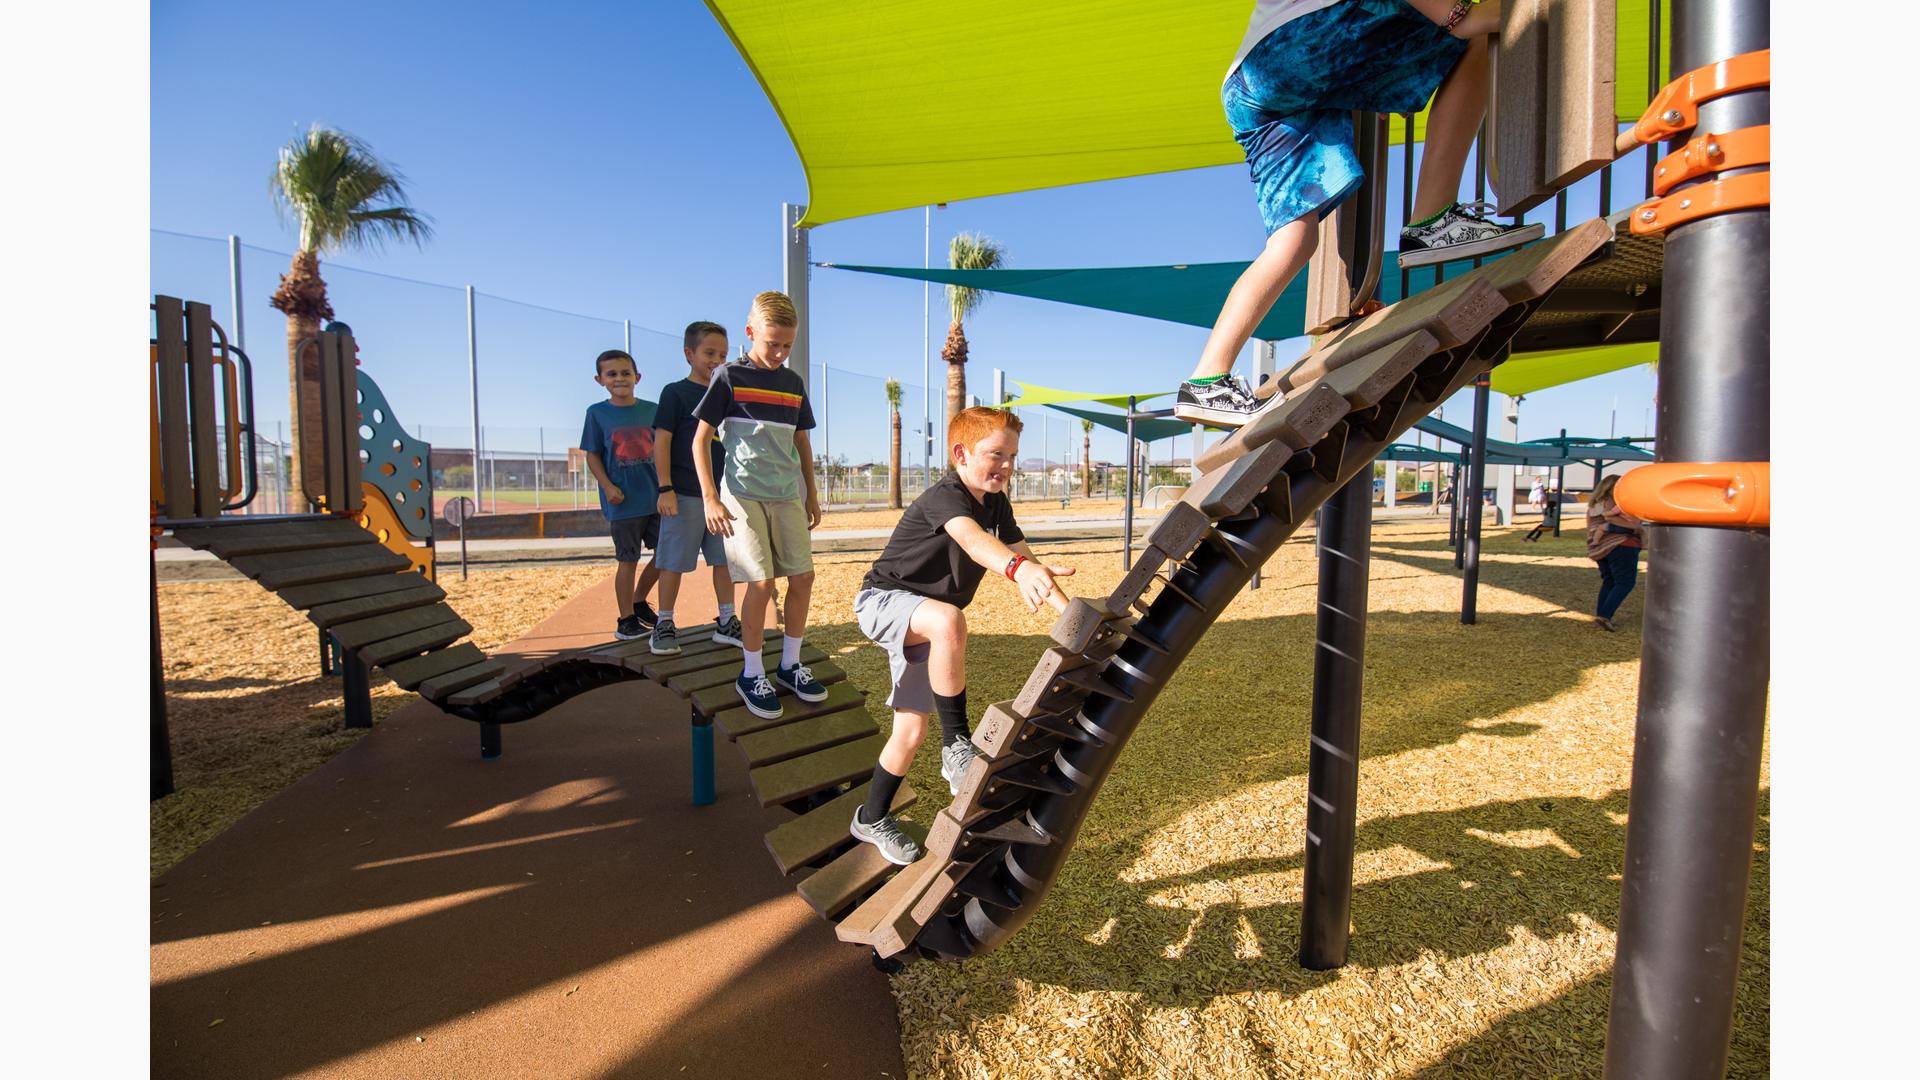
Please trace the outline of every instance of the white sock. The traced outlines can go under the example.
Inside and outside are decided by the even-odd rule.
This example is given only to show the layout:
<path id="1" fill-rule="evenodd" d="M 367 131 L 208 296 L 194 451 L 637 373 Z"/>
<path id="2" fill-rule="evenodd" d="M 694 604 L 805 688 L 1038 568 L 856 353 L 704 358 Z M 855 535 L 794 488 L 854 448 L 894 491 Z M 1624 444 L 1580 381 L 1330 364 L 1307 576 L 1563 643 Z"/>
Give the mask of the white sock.
<path id="1" fill-rule="evenodd" d="M 783 636 L 783 642 L 780 667 L 784 669 L 791 668 L 799 663 L 799 657 L 803 639 L 795 636 Z"/>
<path id="2" fill-rule="evenodd" d="M 662 609 L 657 611 L 658 618 L 663 621 L 672 619 L 673 613 L 671 609 Z"/>
<path id="3" fill-rule="evenodd" d="M 743 649 L 744 663 L 743 674 L 747 677 L 757 677 L 765 675 L 764 656 L 759 650 Z"/>
<path id="4" fill-rule="evenodd" d="M 724 603 L 719 605 L 718 616 L 718 620 L 723 622 L 735 615 L 735 606 L 731 603 Z"/>

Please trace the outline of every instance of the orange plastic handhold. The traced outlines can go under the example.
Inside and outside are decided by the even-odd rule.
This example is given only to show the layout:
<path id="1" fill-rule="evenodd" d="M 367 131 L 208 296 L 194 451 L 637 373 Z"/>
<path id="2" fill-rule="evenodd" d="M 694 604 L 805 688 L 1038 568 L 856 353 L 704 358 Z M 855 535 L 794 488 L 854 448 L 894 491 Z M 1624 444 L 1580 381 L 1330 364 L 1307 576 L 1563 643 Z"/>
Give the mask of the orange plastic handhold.
<path id="1" fill-rule="evenodd" d="M 1759 125 L 1718 134 L 1704 133 L 1693 138 L 1678 151 L 1661 160 L 1655 170 L 1653 189 L 1654 195 L 1665 195 L 1679 184 L 1702 176 L 1727 170 L 1770 164 L 1770 125 Z"/>
<path id="2" fill-rule="evenodd" d="M 1770 172 L 1759 172 L 1726 177 L 1684 189 L 1642 204 L 1632 210 L 1630 220 L 1632 234 L 1639 235 L 1657 233 L 1704 217 L 1735 211 L 1770 207 Z"/>
<path id="3" fill-rule="evenodd" d="M 1698 104 L 1732 93 L 1770 86 L 1770 48 L 1724 59 L 1691 71 L 1672 81 L 1656 95 L 1630 132 L 1638 143 L 1647 143 L 1672 139 L 1697 125 Z"/>
<path id="4" fill-rule="evenodd" d="M 1623 475 L 1614 489 L 1615 501 L 1626 513 L 1655 524 L 1769 528 L 1769 462 L 1723 462 L 1719 463 L 1660 463 L 1641 466 Z"/>

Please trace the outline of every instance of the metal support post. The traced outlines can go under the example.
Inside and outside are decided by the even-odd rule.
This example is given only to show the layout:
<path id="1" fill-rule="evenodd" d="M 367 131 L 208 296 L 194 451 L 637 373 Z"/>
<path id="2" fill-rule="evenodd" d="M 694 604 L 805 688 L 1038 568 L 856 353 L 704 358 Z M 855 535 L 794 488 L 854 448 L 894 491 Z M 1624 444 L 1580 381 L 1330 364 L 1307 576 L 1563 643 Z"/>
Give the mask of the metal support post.
<path id="1" fill-rule="evenodd" d="M 1463 460 L 1455 463 L 1451 471 L 1449 515 L 1449 545 L 1455 552 L 1454 564 L 1455 570 L 1463 567 L 1463 558 L 1461 534 L 1464 515 L 1463 487 L 1467 448 L 1463 446 L 1461 456 Z"/>
<path id="2" fill-rule="evenodd" d="M 150 801 L 169 795 L 175 790 L 173 775 L 164 681 L 157 585 L 157 564 L 150 548 L 150 580 L 152 596 L 151 652 L 150 781 Z"/>
<path id="3" fill-rule="evenodd" d="M 810 381 L 809 312 L 810 249 L 809 230 L 798 226 L 806 211 L 805 205 L 783 203 L 781 213 L 781 248 L 783 275 L 783 290 L 793 303 L 799 317 L 793 343 L 786 365 L 799 376 L 804 384 Z"/>
<path id="4" fill-rule="evenodd" d="M 697 709 L 690 709 L 691 721 L 692 803 L 696 806 L 712 805 L 716 800 L 716 785 L 714 765 L 713 730 L 711 718 L 702 716 Z"/>
<path id="5" fill-rule="evenodd" d="M 1125 499 L 1123 517 L 1123 533 L 1124 543 L 1122 557 L 1122 567 L 1123 571 L 1131 568 L 1133 553 L 1133 518 L 1134 470 L 1137 447 L 1134 436 L 1135 426 L 1134 414 L 1137 407 L 1137 399 L 1131 394 L 1128 398 L 1127 419 L 1127 463 L 1125 483 Z"/>
<path id="6" fill-rule="evenodd" d="M 348 729 L 367 729 L 372 727 L 372 712 L 370 695 L 371 667 L 362 657 L 358 650 L 346 651 L 341 663 L 344 701 L 344 727 Z"/>
<path id="7" fill-rule="evenodd" d="M 228 238 L 230 271 L 231 315 L 234 334 L 233 340 L 242 353 L 246 353 L 241 261 L 241 243 L 237 235 L 230 234 Z"/>
<path id="8" fill-rule="evenodd" d="M 481 759 L 486 760 L 494 760 L 499 758 L 503 752 L 502 735 L 498 724 L 482 722 L 480 726 L 481 748 Z"/>
<path id="9" fill-rule="evenodd" d="M 1477 592 L 1482 521 L 1483 517 L 1484 467 L 1489 405 L 1491 393 L 1489 376 L 1483 373 L 1474 380 L 1474 409 L 1472 433 L 1471 462 L 1468 471 L 1464 529 L 1460 551 L 1464 565 L 1461 622 L 1470 626 L 1476 622 Z"/>
<path id="10" fill-rule="evenodd" d="M 1561 522 L 1565 512 L 1565 506 L 1567 498 L 1565 487 L 1565 465 L 1563 464 L 1556 469 L 1555 518 L 1553 526 L 1553 535 L 1557 537 L 1561 536 Z M 1568 429 L 1562 428 L 1559 433 L 1562 440 L 1562 454 L 1568 453 L 1564 442 Z"/>
<path id="11" fill-rule="evenodd" d="M 1364 468 L 1322 505 L 1318 531 L 1319 575 L 1311 714 L 1311 735 L 1300 961 L 1307 969 L 1326 970 L 1342 966 L 1347 961 L 1357 807 L 1358 766 L 1369 575 L 1373 470 Z"/>
<path id="12" fill-rule="evenodd" d="M 477 383 L 477 334 L 475 310 L 475 291 L 473 286 L 469 285 L 465 288 L 470 386 L 470 399 L 473 446 L 473 497 L 476 508 L 482 507 L 481 496 L 481 430 Z"/>
<path id="13" fill-rule="evenodd" d="M 1720 1077 L 1726 1069 L 1754 836 L 1769 679 L 1770 541 L 1767 530 L 1654 524 L 1647 529 L 1648 569 L 1637 721 L 1605 1073 L 1616 1080 Z M 1666 235 L 1657 398 L 1657 461 L 1769 461 L 1770 210 L 1758 207 L 1721 214 L 1674 227 Z M 1769 10 L 1763 0 L 1678 0 L 1673 4 L 1671 71 L 1686 71 L 1770 45 Z M 1700 103 L 1696 131 L 1726 132 L 1770 122 L 1769 92 L 1758 89 Z"/>

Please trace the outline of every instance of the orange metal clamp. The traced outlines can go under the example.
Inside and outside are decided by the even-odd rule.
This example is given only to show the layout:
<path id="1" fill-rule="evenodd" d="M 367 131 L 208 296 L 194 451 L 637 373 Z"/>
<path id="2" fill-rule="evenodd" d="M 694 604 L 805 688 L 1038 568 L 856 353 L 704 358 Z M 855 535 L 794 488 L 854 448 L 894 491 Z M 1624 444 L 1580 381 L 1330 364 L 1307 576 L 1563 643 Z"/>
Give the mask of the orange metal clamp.
<path id="1" fill-rule="evenodd" d="M 1652 234 L 1708 216 L 1739 210 L 1764 208 L 1770 205 L 1770 172 L 1759 172 L 1726 177 L 1679 191 L 1637 206 L 1631 213 L 1631 232 L 1636 235 Z"/>
<path id="2" fill-rule="evenodd" d="M 1615 148 L 1623 153 L 1638 144 L 1669 140 L 1693 128 L 1697 124 L 1698 104 L 1732 93 L 1756 89 L 1770 85 L 1770 48 L 1728 58 L 1691 71 L 1667 84 L 1653 99 L 1634 127 L 1619 137 Z"/>
<path id="3" fill-rule="evenodd" d="M 1623 475 L 1614 490 L 1616 504 L 1627 513 L 1654 524 L 1768 528 L 1770 523 L 1769 484 L 1770 462 L 1722 462 L 1718 463 L 1660 463 L 1641 466 Z"/>
<path id="4" fill-rule="evenodd" d="M 1694 137 L 1680 149 L 1660 161 L 1655 170 L 1653 189 L 1654 195 L 1666 195 L 1679 184 L 1713 173 L 1770 164 L 1770 125 L 1758 125 L 1718 134 L 1706 133 Z"/>

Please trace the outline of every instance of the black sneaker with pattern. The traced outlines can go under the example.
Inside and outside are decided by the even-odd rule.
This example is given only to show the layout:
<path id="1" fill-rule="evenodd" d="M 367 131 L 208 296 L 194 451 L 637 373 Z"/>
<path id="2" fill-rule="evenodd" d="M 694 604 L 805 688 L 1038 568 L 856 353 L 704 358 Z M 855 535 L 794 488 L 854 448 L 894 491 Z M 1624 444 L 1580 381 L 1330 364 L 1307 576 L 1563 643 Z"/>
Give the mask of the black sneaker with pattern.
<path id="1" fill-rule="evenodd" d="M 1256 398 L 1243 380 L 1232 374 L 1227 374 L 1210 383 L 1183 382 L 1177 392 L 1173 413 L 1179 419 L 1222 427 L 1239 427 L 1249 423 L 1262 412 L 1282 400 L 1282 395 L 1276 393 L 1263 400 Z"/>
<path id="2" fill-rule="evenodd" d="M 642 628 L 637 616 L 629 615 L 618 619 L 615 635 L 618 640 L 635 640 L 647 636 L 647 631 Z"/>
<path id="3" fill-rule="evenodd" d="M 1490 213 L 1497 208 L 1493 202 L 1479 201 L 1450 206 L 1435 219 L 1423 225 L 1409 225 L 1400 235 L 1399 268 L 1406 269 L 1501 252 L 1542 237 L 1546 231 L 1543 223 L 1504 226 L 1472 211 L 1479 210 Z"/>
<path id="4" fill-rule="evenodd" d="M 658 621 L 657 612 L 643 599 L 635 600 L 633 612 L 643 630 L 651 631 Z"/>

